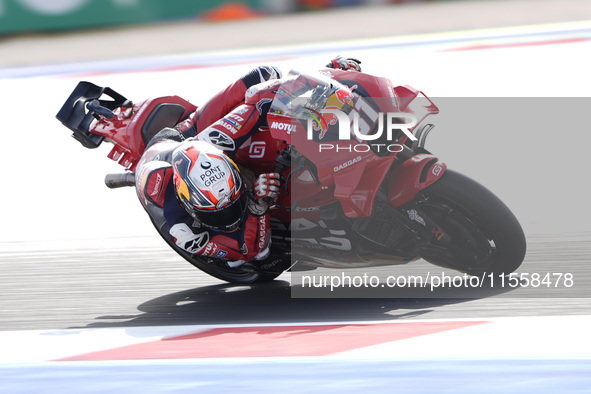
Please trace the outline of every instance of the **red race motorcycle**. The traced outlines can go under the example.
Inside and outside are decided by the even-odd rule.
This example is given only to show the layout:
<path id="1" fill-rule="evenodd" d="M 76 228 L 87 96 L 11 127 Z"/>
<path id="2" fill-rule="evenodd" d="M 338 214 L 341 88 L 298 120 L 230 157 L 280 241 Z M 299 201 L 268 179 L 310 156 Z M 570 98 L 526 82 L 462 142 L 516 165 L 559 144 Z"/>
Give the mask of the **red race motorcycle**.
<path id="1" fill-rule="evenodd" d="M 505 204 L 486 188 L 473 180 L 452 170 L 424 148 L 426 138 L 434 125 L 425 123 L 426 117 L 438 113 L 438 108 L 422 93 L 408 86 L 394 86 L 390 80 L 362 73 L 326 69 L 323 74 L 309 75 L 293 72 L 285 79 L 269 81 L 247 93 L 247 100 L 257 100 L 256 91 L 272 89 L 274 96 L 267 114 L 267 123 L 239 148 L 234 161 L 256 173 L 275 171 L 282 175 L 283 183 L 281 192 L 272 211 L 272 257 L 261 264 L 246 264 L 232 269 L 223 260 L 187 253 L 168 240 L 169 245 L 190 263 L 216 278 L 235 283 L 249 283 L 272 280 L 286 270 L 311 270 L 321 267 L 340 269 L 403 264 L 421 258 L 433 264 L 472 275 L 511 273 L 519 267 L 525 257 L 526 241 L 520 224 Z M 104 140 L 114 145 L 108 156 L 127 169 L 126 173 L 106 175 L 105 181 L 108 187 L 134 186 L 134 171 L 148 141 L 164 127 L 174 127 L 197 108 L 178 96 L 160 97 L 133 103 L 112 89 L 100 87 L 88 82 L 80 82 L 57 114 L 57 118 L 73 132 L 73 137 L 87 148 L 97 148 Z"/>

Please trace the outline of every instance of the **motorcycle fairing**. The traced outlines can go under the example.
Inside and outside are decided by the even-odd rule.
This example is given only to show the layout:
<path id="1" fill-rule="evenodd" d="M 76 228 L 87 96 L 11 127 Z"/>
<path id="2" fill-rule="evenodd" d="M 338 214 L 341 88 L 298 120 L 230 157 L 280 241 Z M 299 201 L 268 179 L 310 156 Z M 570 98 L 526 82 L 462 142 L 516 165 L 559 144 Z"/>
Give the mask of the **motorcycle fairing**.
<path id="1" fill-rule="evenodd" d="M 399 207 L 414 199 L 418 192 L 440 179 L 447 167 L 446 164 L 439 162 L 438 158 L 430 154 L 423 153 L 414 156 L 395 167 L 389 179 L 388 190 L 388 202 L 394 207 Z"/>
<path id="2" fill-rule="evenodd" d="M 173 127 L 198 107 L 177 96 L 165 96 L 146 100 L 125 110 L 118 109 L 114 111 L 115 117 L 109 119 L 103 117 L 94 125 L 93 133 L 102 136 L 115 145 L 108 157 L 130 170 L 134 171 L 147 143 L 154 130 L 158 131 L 165 127 Z M 144 131 L 138 134 L 137 130 Z"/>
<path id="3" fill-rule="evenodd" d="M 314 164 L 320 184 L 316 184 L 312 179 L 308 183 L 310 187 L 295 187 L 296 192 L 292 199 L 305 204 L 304 198 L 311 197 L 309 191 L 312 186 L 319 194 L 321 187 L 334 188 L 334 197 L 340 201 L 346 216 L 351 218 L 372 216 L 373 202 L 378 191 L 375 185 L 383 182 L 392 164 L 397 159 L 393 156 L 379 157 L 370 151 L 338 156 L 319 152 L 317 142 L 304 139 L 305 131 L 303 125 L 298 121 L 281 115 L 269 114 L 269 127 L 271 136 L 282 138 L 297 147 L 298 151 Z M 353 149 L 355 141 L 339 141 L 333 143 L 343 149 Z"/>
<path id="4" fill-rule="evenodd" d="M 354 139 L 346 140 L 330 140 L 330 145 L 336 152 L 322 152 L 323 139 L 316 141 L 309 138 L 305 124 L 308 120 L 301 116 L 303 105 L 301 101 L 295 101 L 296 94 L 289 95 L 288 86 L 284 89 L 282 84 L 284 96 L 291 99 L 286 104 L 279 95 L 273 103 L 267 118 L 272 138 L 281 139 L 292 145 L 315 165 L 320 183 L 325 187 L 334 187 L 334 197 L 340 201 L 345 215 L 350 218 L 369 217 L 373 210 L 373 203 L 378 192 L 376 185 L 382 184 L 392 165 L 397 159 L 396 155 L 379 156 L 371 151 L 364 149 L 360 151 L 355 147 L 360 143 Z M 408 86 L 394 86 L 387 80 L 375 77 L 355 74 L 362 80 L 379 80 L 384 83 L 367 83 L 367 85 L 379 89 L 372 94 L 387 94 L 391 97 L 378 102 L 387 109 L 409 110 L 417 115 L 420 123 L 426 116 L 439 112 L 427 97 L 429 106 L 415 105 L 411 110 L 409 106 L 419 96 L 420 92 Z M 396 172 L 400 181 L 406 183 L 390 194 L 402 194 L 392 198 L 392 202 L 400 205 L 412 199 L 418 191 L 436 181 L 445 169 L 437 164 L 438 175 L 430 175 L 425 183 L 421 178 L 424 168 L 431 165 L 428 160 L 418 159 L 416 165 L 406 164 Z M 332 82 L 303 75 L 295 76 L 295 82 L 307 80 L 326 85 Z M 407 137 L 401 136 L 397 143 L 403 144 Z M 301 200 L 296 195 L 295 200 Z"/>
<path id="5" fill-rule="evenodd" d="M 373 211 L 374 201 L 379 190 L 375 185 L 381 185 L 388 173 L 394 159 L 393 157 L 372 157 L 371 159 L 355 164 L 348 169 L 339 173 L 335 174 L 334 179 L 335 188 L 334 195 L 341 203 L 345 215 L 350 218 L 367 217 L 371 216 Z M 367 170 L 366 167 L 372 167 Z"/>

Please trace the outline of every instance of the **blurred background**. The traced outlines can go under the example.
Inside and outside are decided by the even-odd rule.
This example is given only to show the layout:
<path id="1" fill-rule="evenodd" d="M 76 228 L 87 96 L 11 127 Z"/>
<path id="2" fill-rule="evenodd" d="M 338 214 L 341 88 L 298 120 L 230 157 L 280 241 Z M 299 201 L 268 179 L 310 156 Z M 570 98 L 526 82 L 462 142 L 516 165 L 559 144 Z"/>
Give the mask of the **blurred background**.
<path id="1" fill-rule="evenodd" d="M 436 32 L 583 20 L 591 18 L 591 3 L 587 0 L 300 0 L 244 0 L 240 1 L 212 0 L 205 1 L 177 0 L 0 0 L 0 67 L 15 67 L 43 63 L 57 63 L 69 60 L 87 60 L 117 58 L 123 56 L 160 55 L 184 52 L 323 41 L 403 35 Z"/>

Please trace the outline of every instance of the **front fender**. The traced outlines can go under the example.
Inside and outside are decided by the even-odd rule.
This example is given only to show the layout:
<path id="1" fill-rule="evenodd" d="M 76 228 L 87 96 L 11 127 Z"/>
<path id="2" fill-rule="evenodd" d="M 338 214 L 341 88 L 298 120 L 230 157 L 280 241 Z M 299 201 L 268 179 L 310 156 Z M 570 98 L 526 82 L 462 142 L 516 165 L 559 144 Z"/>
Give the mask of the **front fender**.
<path id="1" fill-rule="evenodd" d="M 439 162 L 438 158 L 430 154 L 418 154 L 407 160 L 393 170 L 388 181 L 388 200 L 391 205 L 395 207 L 401 206 L 414 199 L 418 192 L 440 179 L 447 167 L 446 164 Z"/>

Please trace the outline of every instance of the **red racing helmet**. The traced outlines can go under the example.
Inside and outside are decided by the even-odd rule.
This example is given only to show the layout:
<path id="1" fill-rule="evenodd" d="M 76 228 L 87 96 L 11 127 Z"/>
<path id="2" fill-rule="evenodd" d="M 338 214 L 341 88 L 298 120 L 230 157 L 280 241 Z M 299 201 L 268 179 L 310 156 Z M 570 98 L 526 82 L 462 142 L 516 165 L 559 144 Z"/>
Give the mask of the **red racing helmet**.
<path id="1" fill-rule="evenodd" d="M 176 194 L 182 206 L 190 215 L 204 226 L 222 231 L 233 231 L 239 227 L 245 215 L 247 198 L 240 172 L 236 164 L 219 149 L 206 142 L 197 140 L 190 140 L 181 144 L 172 154 L 173 180 Z"/>

